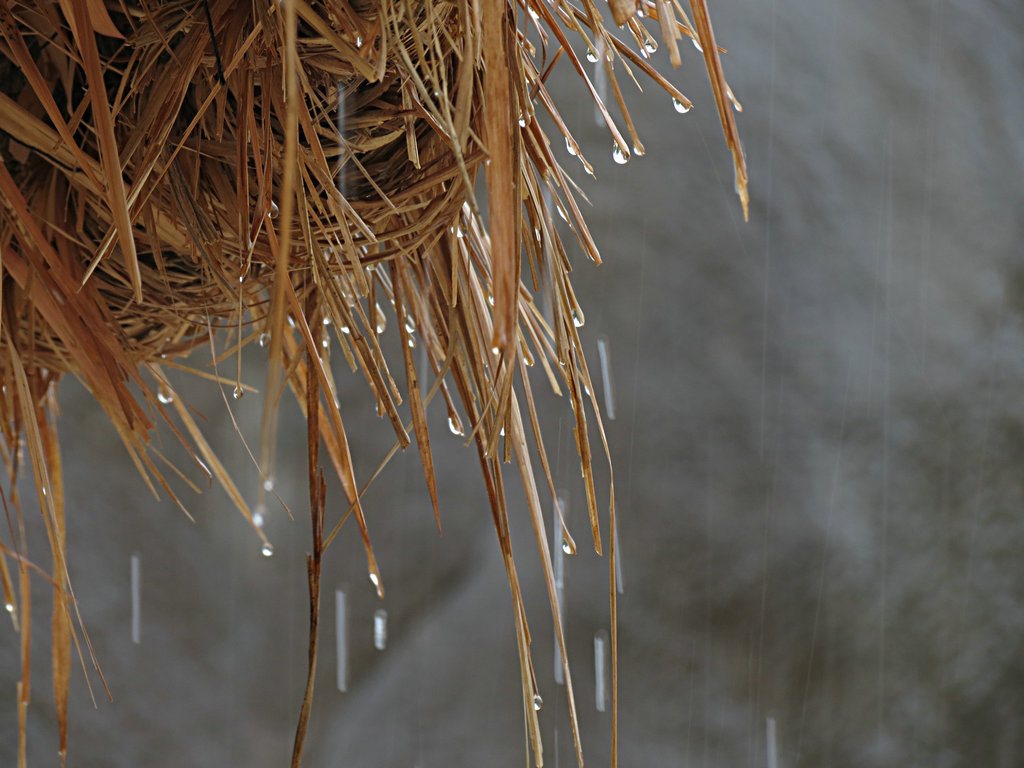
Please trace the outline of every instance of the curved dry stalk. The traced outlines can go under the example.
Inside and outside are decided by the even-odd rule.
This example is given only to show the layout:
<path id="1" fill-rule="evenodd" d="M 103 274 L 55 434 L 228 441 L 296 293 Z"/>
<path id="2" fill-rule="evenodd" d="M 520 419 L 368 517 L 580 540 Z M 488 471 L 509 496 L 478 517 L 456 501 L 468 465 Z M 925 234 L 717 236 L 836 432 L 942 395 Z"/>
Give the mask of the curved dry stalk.
<path id="1" fill-rule="evenodd" d="M 548 490 L 555 495 L 529 376 L 536 361 L 554 392 L 570 400 L 594 549 L 603 552 L 602 522 L 609 538 L 613 732 L 618 721 L 614 481 L 609 480 L 607 516 L 599 507 L 590 440 L 595 425 L 607 457 L 610 452 L 576 326 L 584 317 L 568 277 L 570 260 L 552 212 L 564 217 L 580 249 L 597 264 L 601 258 L 578 202 L 579 188 L 559 161 L 537 113 L 550 115 L 556 140 L 580 152 L 544 82 L 559 59 L 575 69 L 623 157 L 644 153 L 637 125 L 627 110 L 614 65 L 644 74 L 687 109 L 691 102 L 648 62 L 640 11 L 655 22 L 675 64 L 683 34 L 701 42 L 746 216 L 746 170 L 716 44 L 703 0 L 692 0 L 693 26 L 674 0 L 612 0 L 611 16 L 625 31 L 614 35 L 593 0 L 557 1 L 293 0 L 283 3 L 150 3 L 62 0 L 45 14 L 23 0 L 0 0 L 0 73 L 21 72 L 0 83 L 0 378 L 11 384 L 0 398 L 0 432 L 8 474 L 17 475 L 16 446 L 26 443 L 53 553 L 53 657 L 62 750 L 74 596 L 67 578 L 56 432 L 41 398 L 63 373 L 78 375 L 103 407 L 147 484 L 182 504 L 152 458 L 165 459 L 149 444 L 157 422 L 166 422 L 208 479 L 216 478 L 262 540 L 269 543 L 180 396 L 165 409 L 163 366 L 203 344 L 210 343 L 215 373 L 195 372 L 221 383 L 216 364 L 254 341 L 269 351 L 258 457 L 260 503 L 273 488 L 278 407 L 287 385 L 308 419 L 312 527 L 310 671 L 292 761 L 297 765 L 312 700 L 321 556 L 350 513 L 324 531 L 320 441 L 357 521 L 372 582 L 383 593 L 343 419 L 320 335 L 332 327 L 346 363 L 362 374 L 396 441 L 390 456 L 415 441 L 438 527 L 441 516 L 427 421 L 428 404 L 441 391 L 452 428 L 476 448 L 512 596 L 529 741 L 538 766 L 542 756 L 529 628 L 512 552 L 500 464 L 515 460 L 526 495 L 562 656 L 578 763 L 583 759 L 550 555 L 522 409 L 526 408 Z M 29 689 L 28 569 L 19 558 L 19 599 L 0 553 L 0 579 L 23 638 L 21 703 Z M 378 340 L 390 314 L 398 328 L 402 360 L 390 360 Z M 583 50 L 605 54 L 600 78 L 589 78 Z M 545 322 L 526 283 L 550 297 L 551 319 Z M 486 216 L 473 191 L 480 173 L 487 185 Z M 410 346 L 423 343 L 428 364 L 416 367 Z M 214 352 L 215 329 L 228 337 L 222 355 Z M 11 552 L 26 547 L 11 525 Z M 596 83 L 603 78 L 613 91 L 614 105 Z M 155 391 L 140 376 L 144 367 L 156 378 Z M 406 373 L 403 388 L 391 374 L 396 365 Z"/>

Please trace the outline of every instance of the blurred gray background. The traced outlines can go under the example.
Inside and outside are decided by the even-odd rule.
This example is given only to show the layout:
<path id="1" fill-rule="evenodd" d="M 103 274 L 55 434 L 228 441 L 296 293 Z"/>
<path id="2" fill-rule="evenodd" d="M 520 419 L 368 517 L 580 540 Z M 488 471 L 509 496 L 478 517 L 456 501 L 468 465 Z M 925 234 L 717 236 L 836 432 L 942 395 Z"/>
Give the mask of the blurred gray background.
<path id="1" fill-rule="evenodd" d="M 744 225 L 702 61 L 688 44 L 676 80 L 697 106 L 683 116 L 651 85 L 641 95 L 623 78 L 648 154 L 619 167 L 573 73 L 557 72 L 561 110 L 599 175 L 595 184 L 568 154 L 563 160 L 593 201 L 590 221 L 606 263 L 599 269 L 576 257 L 574 277 L 588 323 L 580 331 L 596 373 L 598 335 L 609 338 L 617 417 L 607 423 L 615 467 L 626 591 L 621 600 L 621 766 L 769 766 L 767 718 L 777 725 L 777 766 L 1015 766 L 1024 764 L 1024 398 L 1024 260 L 1021 255 L 1024 153 L 1024 10 L 1017 2 L 724 1 L 711 7 L 728 77 L 745 110 L 738 118 L 750 165 L 751 220 Z M 289 758 L 306 664 L 304 429 L 291 402 L 283 410 L 278 486 L 297 519 L 272 508 L 266 525 L 276 556 L 262 558 L 258 541 L 219 489 L 184 497 L 197 522 L 149 495 L 110 428 L 75 381 L 62 389 L 70 567 L 81 610 L 115 700 L 92 706 L 75 661 L 68 766 L 285 766 Z M 437 535 L 416 455 L 398 456 L 370 493 L 365 506 L 388 597 L 375 599 L 355 527 L 347 527 L 325 559 L 321 664 L 305 765 L 410 768 L 523 765 L 525 750 L 511 604 L 474 453 L 448 434 L 442 407 L 432 412 L 444 535 Z M 594 707 L 593 635 L 608 626 L 606 562 L 583 547 L 566 565 L 567 629 L 588 766 L 609 764 L 611 718 Z M 564 697 L 554 682 L 550 620 L 523 504 L 510 474 L 516 550 L 530 612 L 548 765 L 574 765 Z M 207 418 L 219 452 L 248 491 L 258 481 L 225 412 L 229 401 L 250 441 L 256 441 L 260 397 L 224 400 L 214 385 L 194 380 L 181 391 Z M 35 668 L 30 724 L 30 765 L 57 765 L 57 740 L 48 667 L 46 589 L 37 581 Z M 368 476 L 391 444 L 360 379 L 334 361 L 360 480 Z M 588 539 L 567 403 L 544 395 L 548 445 L 579 542 Z M 9 627 L 0 628 L 0 765 L 14 764 L 18 641 Z M 334 589 L 347 591 L 350 670 L 346 694 L 335 688 Z M 131 644 L 129 557 L 142 562 L 142 643 Z M 373 648 L 373 613 L 389 612 L 388 648 Z M 258 348 L 251 348 L 249 382 L 261 387 Z M 331 486 L 328 520 L 344 510 L 341 492 Z M 37 559 L 48 564 L 44 536 L 34 535 Z"/>

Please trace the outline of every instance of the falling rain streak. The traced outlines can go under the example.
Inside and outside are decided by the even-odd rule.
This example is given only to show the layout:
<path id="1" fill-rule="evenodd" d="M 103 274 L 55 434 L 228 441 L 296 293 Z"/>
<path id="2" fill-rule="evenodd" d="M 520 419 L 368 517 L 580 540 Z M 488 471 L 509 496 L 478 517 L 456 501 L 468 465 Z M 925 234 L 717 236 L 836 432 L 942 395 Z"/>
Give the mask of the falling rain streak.
<path id="1" fill-rule="evenodd" d="M 558 496 L 555 502 L 557 506 L 554 511 L 552 523 L 552 540 L 553 566 L 555 590 L 559 617 L 562 621 L 564 630 L 564 618 L 565 614 L 564 603 L 564 566 L 565 544 L 562 531 L 562 522 L 565 518 L 566 511 L 564 501 Z M 557 685 L 564 685 L 564 676 L 561 649 L 559 645 L 556 630 L 554 641 L 554 679 Z"/>
<path id="2" fill-rule="evenodd" d="M 133 554 L 130 558 L 130 581 L 131 603 L 131 639 L 134 644 L 140 644 L 141 640 L 141 564 L 139 555 Z"/>
<path id="3" fill-rule="evenodd" d="M 594 87 L 601 105 L 605 103 L 607 98 L 607 76 L 605 68 L 606 46 L 604 39 L 600 37 L 596 40 L 597 54 L 594 62 Z M 598 102 L 595 100 L 593 113 L 595 124 L 599 127 L 603 127 L 605 123 L 604 115 Z"/>
<path id="4" fill-rule="evenodd" d="M 335 593 L 335 622 L 337 671 L 336 676 L 337 689 L 341 692 L 347 692 L 348 670 L 347 623 L 347 608 L 345 591 L 337 589 Z"/>
<path id="5" fill-rule="evenodd" d="M 766 717 L 766 724 L 767 756 L 767 768 L 778 768 L 778 750 L 777 743 L 776 722 L 774 717 Z"/>
<path id="6" fill-rule="evenodd" d="M 595 705 L 598 712 L 605 712 L 607 700 L 607 662 L 608 634 L 606 630 L 600 629 L 594 634 L 594 660 L 595 682 Z"/>
<path id="7" fill-rule="evenodd" d="M 373 631 L 374 647 L 378 650 L 385 650 L 387 643 L 388 630 L 387 623 L 387 611 L 384 609 L 379 609 L 374 612 Z"/>
<path id="8" fill-rule="evenodd" d="M 615 395 L 612 381 L 609 343 L 606 336 L 602 335 L 597 338 L 597 343 L 604 394 L 606 416 L 611 420 L 615 420 Z"/>

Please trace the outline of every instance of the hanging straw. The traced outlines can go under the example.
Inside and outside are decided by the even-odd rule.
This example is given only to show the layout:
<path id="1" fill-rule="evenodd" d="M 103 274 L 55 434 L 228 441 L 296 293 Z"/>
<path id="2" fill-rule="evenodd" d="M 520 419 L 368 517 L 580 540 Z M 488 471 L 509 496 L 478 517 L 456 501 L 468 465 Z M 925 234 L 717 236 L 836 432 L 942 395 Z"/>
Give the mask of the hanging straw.
<path id="1" fill-rule="evenodd" d="M 25 445 L 52 552 L 52 647 L 61 755 L 66 751 L 67 695 L 72 645 L 81 659 L 91 654 L 67 574 L 54 386 L 68 372 L 82 380 L 108 416 L 148 485 L 180 502 L 156 462 L 150 439 L 157 422 L 167 422 L 203 471 L 217 478 L 267 548 L 263 531 L 162 370 L 225 328 L 230 356 L 254 341 L 269 350 L 258 467 L 264 492 L 273 492 L 276 411 L 285 386 L 295 394 L 308 418 L 313 552 L 310 557 L 310 672 L 291 763 L 298 766 L 313 693 L 321 559 L 346 519 L 354 518 L 364 544 L 371 581 L 383 595 L 346 431 L 322 341 L 331 326 L 346 363 L 362 373 L 401 450 L 415 443 L 439 527 L 441 523 L 425 408 L 439 393 L 453 425 L 463 425 L 480 464 L 512 594 L 528 733 L 537 766 L 543 761 L 526 613 L 512 554 L 501 462 L 516 462 L 541 556 L 563 668 L 578 763 L 582 764 L 572 685 L 540 496 L 554 490 L 530 386 L 530 366 L 539 361 L 553 389 L 571 400 L 594 550 L 609 546 L 612 666 L 613 758 L 617 762 L 616 611 L 613 485 L 602 536 L 590 443 L 594 429 L 609 452 L 576 324 L 581 313 L 568 276 L 568 257 L 544 198 L 548 193 L 586 255 L 601 262 L 565 170 L 534 113 L 544 110 L 567 146 L 579 150 L 544 83 L 554 63 L 563 56 L 579 75 L 623 158 L 644 151 L 616 80 L 616 68 L 642 72 L 686 109 L 691 102 L 651 66 L 645 16 L 657 24 L 674 66 L 680 62 L 677 40 L 689 35 L 701 46 L 736 172 L 736 186 L 746 215 L 746 172 L 716 44 L 703 0 L 690 0 L 695 25 L 675 0 L 610 0 L 615 35 L 592 0 L 493 2 L 478 0 L 327 0 L 152 2 L 81 0 L 35 3 L 0 0 L 0 426 L 15 539 L 0 546 L 3 594 L 23 651 L 19 691 L 20 764 L 25 765 L 25 717 L 30 685 L 30 573 L 20 500 L 15 490 Z M 347 496 L 349 511 L 339 520 L 325 519 L 320 447 Z M 626 135 L 582 63 L 599 53 Z M 377 339 L 391 313 L 401 337 L 402 358 L 388 359 Z M 486 217 L 473 189 L 481 172 L 486 183 Z M 549 294 L 552 320 L 545 321 L 534 297 Z M 424 344 L 426 367 L 417 367 L 409 346 Z M 199 374 L 246 391 L 220 374 Z M 533 466 L 531 440 L 542 465 Z"/>

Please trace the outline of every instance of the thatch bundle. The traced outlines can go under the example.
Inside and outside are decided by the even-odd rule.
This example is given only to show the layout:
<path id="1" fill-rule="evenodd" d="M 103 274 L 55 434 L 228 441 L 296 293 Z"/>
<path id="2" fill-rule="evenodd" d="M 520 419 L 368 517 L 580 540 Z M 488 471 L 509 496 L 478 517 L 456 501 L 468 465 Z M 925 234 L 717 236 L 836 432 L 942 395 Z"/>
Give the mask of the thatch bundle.
<path id="1" fill-rule="evenodd" d="M 108 414 L 142 475 L 174 497 L 148 443 L 156 422 L 166 421 L 225 488 L 269 551 L 270 544 L 161 369 L 199 344 L 224 343 L 223 361 L 252 341 L 267 349 L 268 373 L 259 461 L 263 494 L 273 492 L 276 409 L 286 383 L 300 400 L 309 424 L 312 626 L 315 630 L 321 554 L 345 519 L 325 522 L 319 455 L 321 444 L 341 482 L 364 540 L 372 581 L 382 591 L 325 348 L 330 333 L 350 366 L 362 371 L 401 448 L 416 443 L 436 513 L 437 504 L 425 407 L 437 392 L 477 450 L 512 588 L 526 704 L 534 688 L 525 617 L 509 546 L 500 461 L 517 461 L 550 585 L 550 563 L 536 475 L 553 491 L 530 387 L 529 367 L 539 360 L 553 388 L 571 398 L 595 549 L 602 550 L 585 402 L 592 391 L 574 320 L 580 316 L 548 196 L 590 258 L 600 261 L 567 176 L 533 112 L 543 108 L 575 154 L 579 152 L 543 82 L 561 55 L 573 64 L 604 115 L 620 158 L 643 151 L 614 76 L 613 65 L 642 70 L 687 108 L 690 102 L 648 64 L 654 41 L 639 17 L 652 17 L 677 64 L 677 40 L 689 34 L 703 49 L 745 206 L 746 174 L 704 0 L 691 0 L 694 25 L 676 2 L 616 0 L 610 4 L 623 38 L 611 35 L 594 3 L 385 0 L 118 2 L 65 0 L 30 3 L 0 0 L 0 363 L 4 461 L 12 481 L 19 474 L 19 446 L 26 446 L 53 553 L 53 639 L 58 715 L 63 731 L 75 607 L 66 572 L 62 498 L 51 386 L 64 372 L 79 376 Z M 23 539 L 14 539 L 0 555 L 5 599 L 23 643 L 22 739 L 29 667 L 27 611 L 30 573 Z M 585 57 L 603 66 L 627 130 L 624 136 L 586 73 Z M 377 338 L 389 321 L 401 336 L 402 358 L 388 361 Z M 295 745 L 297 763 L 312 694 L 312 670 Z M 526 706 L 537 762 L 542 762 L 535 711 Z M 538 449 L 540 472 L 531 465 L 524 411 Z M 430 370 L 418 369 L 410 349 L 418 335 Z M 482 167 L 487 189 L 486 207 L 473 190 Z M 245 394 L 240 382 L 218 370 L 211 376 Z M 557 635 L 562 635 L 554 591 L 549 589 Z M 547 319 L 533 296 L 543 293 L 551 307 Z M 395 383 L 392 367 L 403 369 L 406 386 Z M 420 396 L 420 379 L 432 384 L 429 397 Z M 17 591 L 8 558 L 21 574 Z M 589 396 L 602 440 L 597 403 Z M 407 399 L 409 424 L 398 408 Z"/>

